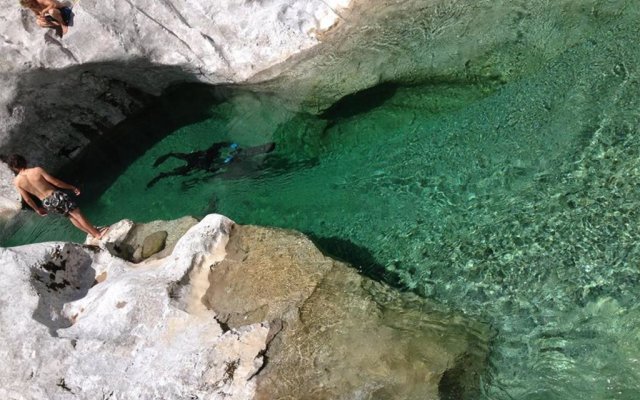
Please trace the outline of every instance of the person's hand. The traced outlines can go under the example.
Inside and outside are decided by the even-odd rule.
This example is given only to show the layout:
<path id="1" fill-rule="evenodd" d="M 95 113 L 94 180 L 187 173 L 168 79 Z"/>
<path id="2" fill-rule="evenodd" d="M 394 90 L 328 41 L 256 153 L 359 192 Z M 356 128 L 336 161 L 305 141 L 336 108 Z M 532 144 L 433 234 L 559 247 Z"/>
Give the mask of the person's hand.
<path id="1" fill-rule="evenodd" d="M 73 190 L 73 191 L 76 196 L 79 196 L 81 194 L 81 190 L 80 192 L 79 188 L 75 187 Z"/>
<path id="2" fill-rule="evenodd" d="M 46 216 L 47 214 L 46 210 L 44 208 L 40 207 L 41 208 L 36 209 L 36 213 L 41 216 Z"/>

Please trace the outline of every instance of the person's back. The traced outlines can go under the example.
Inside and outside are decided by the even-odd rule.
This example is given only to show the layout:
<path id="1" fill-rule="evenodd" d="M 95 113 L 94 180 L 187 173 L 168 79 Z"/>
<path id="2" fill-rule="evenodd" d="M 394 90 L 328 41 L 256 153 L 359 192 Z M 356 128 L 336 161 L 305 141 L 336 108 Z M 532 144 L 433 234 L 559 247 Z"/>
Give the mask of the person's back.
<path id="1" fill-rule="evenodd" d="M 58 214 L 68 217 L 74 226 L 100 240 L 109 228 L 97 228 L 85 217 L 77 206 L 63 190 L 72 190 L 76 196 L 80 195 L 80 190 L 76 187 L 60 180 L 47 173 L 43 168 L 37 167 L 27 168 L 27 163 L 24 157 L 14 153 L 7 160 L 7 165 L 16 175 L 14 183 L 24 201 L 39 215 L 43 216 L 49 213 Z M 31 197 L 36 196 L 43 206 L 38 205 Z"/>
<path id="2" fill-rule="evenodd" d="M 42 200 L 52 195 L 56 188 L 44 178 L 44 174 L 47 174 L 41 167 L 34 167 L 22 170 L 16 177 L 14 180 L 14 184 L 18 187 L 37 197 Z"/>

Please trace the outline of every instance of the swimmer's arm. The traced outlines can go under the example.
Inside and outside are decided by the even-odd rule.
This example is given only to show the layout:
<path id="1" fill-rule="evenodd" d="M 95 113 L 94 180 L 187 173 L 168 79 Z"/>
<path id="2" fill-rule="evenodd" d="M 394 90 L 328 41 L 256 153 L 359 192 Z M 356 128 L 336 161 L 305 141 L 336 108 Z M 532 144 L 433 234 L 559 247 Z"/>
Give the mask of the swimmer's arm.
<path id="1" fill-rule="evenodd" d="M 80 195 L 80 190 L 76 187 L 60 180 L 47 173 L 47 172 L 40 168 L 39 167 L 39 171 L 44 179 L 48 182 L 57 187 L 63 189 L 72 190 L 76 195 Z"/>
<path id="2" fill-rule="evenodd" d="M 25 190 L 18 186 L 17 187 L 17 188 L 21 196 L 30 208 L 31 207 L 37 214 L 42 215 L 46 215 L 46 211 L 41 207 L 38 206 L 33 200 L 30 194 Z"/>

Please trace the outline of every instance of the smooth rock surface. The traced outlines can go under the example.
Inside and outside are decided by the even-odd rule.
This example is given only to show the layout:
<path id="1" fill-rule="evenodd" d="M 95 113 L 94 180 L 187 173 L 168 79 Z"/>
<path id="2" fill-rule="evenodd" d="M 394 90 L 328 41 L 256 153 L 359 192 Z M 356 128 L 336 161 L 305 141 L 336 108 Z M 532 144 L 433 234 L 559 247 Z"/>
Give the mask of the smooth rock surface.
<path id="1" fill-rule="evenodd" d="M 165 248 L 165 245 L 168 234 L 166 231 L 159 231 L 153 233 L 145 238 L 143 242 L 141 255 L 143 259 L 149 258 L 151 256 L 159 252 Z"/>
<path id="2" fill-rule="evenodd" d="M 232 221 L 220 215 L 209 215 L 183 235 L 169 257 L 145 261 L 135 266 L 105 251 L 108 244 L 127 236 L 134 224 L 128 220 L 115 225 L 100 245 L 52 243 L 0 249 L 0 260 L 4 272 L 0 279 L 0 359 L 12 368 L 0 368 L 0 399 L 87 399 L 105 398 L 130 399 L 270 399 L 281 398 L 336 399 L 370 398 L 409 399 L 465 398 L 476 390 L 487 352 L 485 326 L 442 311 L 420 298 L 400 293 L 362 277 L 343 264 L 323 256 L 307 238 L 295 232 L 255 227 L 235 227 Z"/>
<path id="3" fill-rule="evenodd" d="M 146 223 L 135 223 L 129 220 L 123 220 L 111 226 L 103 242 L 106 242 L 106 247 L 113 255 L 136 263 L 153 255 L 157 258 L 161 258 L 171 254 L 174 247 L 180 238 L 192 227 L 198 223 L 198 219 L 188 216 L 179 219 L 167 221 L 161 220 L 153 221 Z M 143 257 L 143 247 L 148 237 L 159 232 L 165 232 L 164 245 L 158 252 Z M 100 242 L 88 236 L 85 244 L 98 245 Z M 137 251 L 140 256 L 135 256 Z"/>
<path id="4" fill-rule="evenodd" d="M 2 227 L 5 222 L 9 220 L 19 212 L 21 208 L 21 199 L 19 194 L 15 187 L 12 183 L 15 176 L 5 163 L 0 161 L 0 227 Z"/>
<path id="5" fill-rule="evenodd" d="M 344 264 L 323 256 L 310 240 L 299 233 L 277 229 L 235 225 L 227 247 L 227 257 L 213 268 L 209 276 L 210 286 L 204 298 L 205 303 L 218 314 L 219 320 L 236 329 L 259 322 L 269 321 L 274 335 L 266 353 L 268 362 L 258 377 L 257 399 L 349 399 L 364 398 L 404 399 L 475 398 L 487 356 L 487 327 L 444 312 L 435 305 L 416 296 L 402 293 L 363 277 Z"/>

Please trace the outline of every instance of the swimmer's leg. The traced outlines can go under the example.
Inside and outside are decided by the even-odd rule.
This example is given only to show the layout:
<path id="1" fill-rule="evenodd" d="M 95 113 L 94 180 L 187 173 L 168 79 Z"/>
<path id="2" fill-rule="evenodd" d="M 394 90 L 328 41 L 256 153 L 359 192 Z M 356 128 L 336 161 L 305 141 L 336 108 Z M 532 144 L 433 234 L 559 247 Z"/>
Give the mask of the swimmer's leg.
<path id="1" fill-rule="evenodd" d="M 156 184 L 160 180 L 172 176 L 180 176 L 187 175 L 193 169 L 187 165 L 185 166 L 179 167 L 171 171 L 162 173 L 153 178 L 152 180 L 147 183 L 146 187 L 149 188 Z"/>
<path id="2" fill-rule="evenodd" d="M 165 162 L 168 158 L 173 157 L 178 159 L 185 160 L 188 158 L 188 154 L 184 153 L 171 152 L 166 154 L 165 154 L 157 158 L 152 166 L 156 167 Z"/>
<path id="3" fill-rule="evenodd" d="M 246 157 L 247 156 L 252 156 L 260 154 L 263 154 L 271 152 L 275 149 L 275 145 L 276 146 L 274 142 L 270 142 L 265 144 L 253 147 L 242 149 L 241 150 L 241 155 Z"/>

